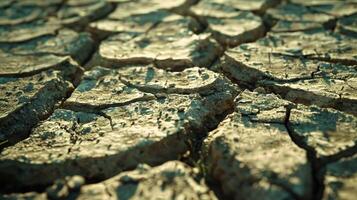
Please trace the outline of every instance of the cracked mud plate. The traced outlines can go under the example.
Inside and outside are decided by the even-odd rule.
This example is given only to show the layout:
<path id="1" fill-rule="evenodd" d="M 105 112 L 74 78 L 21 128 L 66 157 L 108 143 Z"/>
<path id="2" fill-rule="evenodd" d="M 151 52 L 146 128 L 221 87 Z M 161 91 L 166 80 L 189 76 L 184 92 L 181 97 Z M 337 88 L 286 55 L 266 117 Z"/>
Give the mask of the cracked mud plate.
<path id="1" fill-rule="evenodd" d="M 55 70 L 47 70 L 34 75 L 32 75 L 25 77 L 0 77 L 1 99 L 0 103 L 1 105 L 0 130 L 1 146 L 6 145 L 13 144 L 27 137 L 30 129 L 40 121 L 46 118 L 52 111 L 56 103 L 66 97 L 69 92 L 74 89 L 72 85 L 64 75 L 62 72 Z M 68 74 L 72 70 L 73 74 L 76 70 L 76 66 L 71 64 L 67 63 L 66 69 Z M 20 121 L 23 121 L 27 123 L 17 123 Z"/>
<path id="2" fill-rule="evenodd" d="M 316 38 L 324 35 L 318 34 L 307 35 L 304 37 L 300 31 L 299 35 L 295 33 L 285 34 L 281 37 L 275 37 L 275 35 L 261 39 L 254 43 L 244 44 L 227 51 L 221 66 L 222 70 L 235 80 L 250 87 L 252 85 L 261 86 L 291 101 L 308 105 L 313 104 L 324 107 L 330 107 L 355 114 L 357 113 L 356 90 L 356 67 L 347 64 L 354 62 L 353 53 L 353 47 L 346 43 L 340 41 L 336 44 L 349 46 L 351 48 L 345 48 L 347 52 L 336 51 L 336 54 L 332 53 L 330 57 L 319 57 L 323 54 L 307 53 L 318 45 L 307 44 L 291 39 L 298 37 L 301 39 Z M 341 54 L 348 58 L 346 59 L 334 57 Z M 295 51 L 288 51 L 288 49 L 301 49 L 303 52 Z M 338 62 L 347 63 L 345 65 Z"/>
<path id="3" fill-rule="evenodd" d="M 7 199 L 18 198 L 41 199 L 66 198 L 71 198 L 75 197 L 80 200 L 91 199 L 109 199 L 113 198 L 118 199 L 156 199 L 152 195 L 154 191 L 156 197 L 158 196 L 164 199 L 196 199 L 213 200 L 217 199 L 205 184 L 194 179 L 197 175 L 196 170 L 178 161 L 169 161 L 162 165 L 152 168 L 146 165 L 141 165 L 136 169 L 132 171 L 120 173 L 120 174 L 105 181 L 99 183 L 86 185 L 82 187 L 83 182 L 83 178 L 78 176 L 68 177 L 64 180 L 60 180 L 46 190 L 46 193 L 39 194 L 35 193 L 5 195 L 1 198 Z"/>
<path id="4" fill-rule="evenodd" d="M 146 34 L 142 34 L 136 37 L 130 34 L 119 34 L 111 37 L 103 41 L 93 62 L 97 65 L 104 66 L 120 66 L 132 64 L 154 64 L 158 67 L 170 70 L 180 70 L 188 67 L 199 66 L 203 67 L 208 66 L 221 54 L 222 50 L 218 43 L 213 40 L 209 34 L 195 35 L 187 28 L 190 21 L 190 18 L 174 15 L 167 21 L 161 23 Z"/>
<path id="5" fill-rule="evenodd" d="M 206 160 L 209 172 L 212 177 L 221 184 L 223 192 L 229 197 L 236 199 L 250 199 L 254 198 L 273 199 L 309 198 L 311 191 L 313 182 L 311 174 L 310 164 L 306 156 L 304 151 L 294 144 L 289 135 L 288 131 L 285 126 L 285 107 L 292 103 L 282 100 L 272 94 L 264 95 L 253 92 L 244 91 L 236 99 L 235 111 L 226 118 L 215 130 L 211 132 L 206 140 Z"/>
<path id="6" fill-rule="evenodd" d="M 194 130 L 204 130 L 216 122 L 215 116 L 221 115 L 229 109 L 234 97 L 235 90 L 226 79 L 205 69 L 194 68 L 179 72 L 167 72 L 147 66 L 143 66 L 112 70 L 96 68 L 86 74 L 85 78 L 70 98 L 64 104 L 64 109 L 56 109 L 49 119 L 39 124 L 31 133 L 29 138 L 11 147 L 7 148 L 1 153 L 0 164 L 0 172 L 2 177 L 9 177 L 2 180 L 2 184 L 12 187 L 25 188 L 29 186 L 49 184 L 59 178 L 69 175 L 79 174 L 90 180 L 101 180 L 110 177 L 123 170 L 131 169 L 140 163 L 147 163 L 153 165 L 160 164 L 168 160 L 177 159 L 189 150 L 189 139 L 200 133 Z M 109 97 L 107 101 L 99 99 L 92 99 L 93 93 L 99 94 L 104 97 Z M 32 179 L 34 174 L 47 176 L 40 179 Z M 17 174 L 24 172 L 21 176 Z"/>
<path id="7" fill-rule="evenodd" d="M 198 23 L 202 23 L 208 25 L 208 32 L 212 33 L 214 38 L 222 44 L 226 46 L 235 46 L 242 43 L 251 42 L 263 36 L 265 31 L 265 28 L 261 19 L 261 18 L 248 11 L 239 11 L 233 8 L 228 4 L 212 2 L 213 1 L 201 1 L 190 9 L 196 14 L 199 19 Z"/>

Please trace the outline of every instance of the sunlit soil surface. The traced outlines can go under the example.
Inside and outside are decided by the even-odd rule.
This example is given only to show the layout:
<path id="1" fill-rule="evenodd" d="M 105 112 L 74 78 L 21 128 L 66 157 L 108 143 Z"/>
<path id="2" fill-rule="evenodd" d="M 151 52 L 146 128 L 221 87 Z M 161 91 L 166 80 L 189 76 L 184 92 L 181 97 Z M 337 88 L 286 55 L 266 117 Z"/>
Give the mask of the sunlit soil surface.
<path id="1" fill-rule="evenodd" d="M 0 0 L 0 199 L 178 199 L 306 199 L 321 200 L 340 199 L 355 200 L 357 194 L 357 0 L 174 0 Z"/>

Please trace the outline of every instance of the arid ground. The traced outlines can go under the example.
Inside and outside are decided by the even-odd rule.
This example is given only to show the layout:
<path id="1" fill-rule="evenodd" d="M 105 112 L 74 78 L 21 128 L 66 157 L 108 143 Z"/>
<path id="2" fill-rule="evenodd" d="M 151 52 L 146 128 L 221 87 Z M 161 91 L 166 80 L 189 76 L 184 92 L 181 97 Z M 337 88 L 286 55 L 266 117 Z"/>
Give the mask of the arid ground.
<path id="1" fill-rule="evenodd" d="M 357 199 L 357 0 L 0 0 L 0 199 L 99 199 L 143 199 L 208 200 L 215 199 L 260 200 L 353 200 Z"/>

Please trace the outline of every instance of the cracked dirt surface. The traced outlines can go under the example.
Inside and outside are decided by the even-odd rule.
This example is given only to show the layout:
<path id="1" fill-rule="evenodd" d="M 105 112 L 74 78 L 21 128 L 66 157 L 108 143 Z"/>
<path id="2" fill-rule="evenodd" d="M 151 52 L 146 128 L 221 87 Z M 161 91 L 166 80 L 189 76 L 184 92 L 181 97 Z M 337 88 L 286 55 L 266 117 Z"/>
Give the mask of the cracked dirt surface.
<path id="1" fill-rule="evenodd" d="M 296 199 L 326 200 L 337 199 L 354 200 L 357 194 L 357 0 L 178 0 L 172 1 L 148 0 L 1 0 L 0 5 L 0 138 L 0 199 Z"/>

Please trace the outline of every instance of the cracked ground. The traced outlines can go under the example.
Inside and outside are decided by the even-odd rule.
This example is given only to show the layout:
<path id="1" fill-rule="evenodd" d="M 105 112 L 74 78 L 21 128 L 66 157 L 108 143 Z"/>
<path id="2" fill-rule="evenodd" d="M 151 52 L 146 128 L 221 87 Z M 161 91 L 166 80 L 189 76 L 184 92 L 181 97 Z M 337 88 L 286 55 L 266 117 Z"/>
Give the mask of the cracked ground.
<path id="1" fill-rule="evenodd" d="M 0 0 L 0 199 L 84 199 L 178 199 L 195 199 L 340 200 L 355 200 L 357 196 L 357 0 L 351 0 L 143 0 Z"/>

